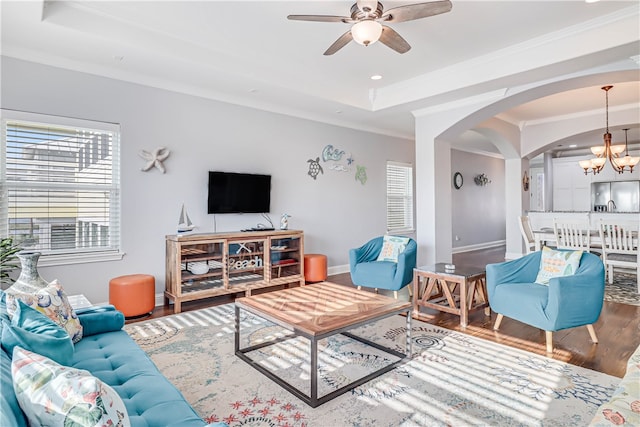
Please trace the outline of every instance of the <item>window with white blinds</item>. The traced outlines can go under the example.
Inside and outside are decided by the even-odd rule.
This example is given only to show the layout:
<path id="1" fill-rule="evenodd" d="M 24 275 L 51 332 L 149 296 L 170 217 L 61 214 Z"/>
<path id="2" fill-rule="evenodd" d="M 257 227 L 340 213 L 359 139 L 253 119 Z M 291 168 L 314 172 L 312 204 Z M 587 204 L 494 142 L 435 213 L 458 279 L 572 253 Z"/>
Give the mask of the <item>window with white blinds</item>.
<path id="1" fill-rule="evenodd" d="M 0 178 L 0 236 L 9 236 L 23 248 L 41 252 L 44 264 L 54 264 L 60 261 L 82 262 L 120 253 L 120 192 L 119 169 L 119 126 L 113 124 L 2 110 L 2 142 Z"/>
<path id="2" fill-rule="evenodd" d="M 401 232 L 412 231 L 414 227 L 413 214 L 413 166 L 409 164 L 389 161 L 386 168 L 387 172 L 387 232 Z"/>

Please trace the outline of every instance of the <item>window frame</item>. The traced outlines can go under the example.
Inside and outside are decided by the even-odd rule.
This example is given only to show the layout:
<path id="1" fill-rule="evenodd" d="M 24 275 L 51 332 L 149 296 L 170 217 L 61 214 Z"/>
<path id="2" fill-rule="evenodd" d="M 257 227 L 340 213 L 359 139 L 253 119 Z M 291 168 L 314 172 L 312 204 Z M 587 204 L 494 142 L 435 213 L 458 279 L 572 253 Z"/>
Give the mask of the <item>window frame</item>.
<path id="1" fill-rule="evenodd" d="M 122 216 L 120 168 L 120 125 L 118 124 L 35 113 L 4 109 L 0 109 L 0 236 L 9 236 L 9 191 L 22 188 L 38 189 L 43 188 L 63 189 L 68 188 L 86 190 L 89 186 L 81 184 L 69 186 L 65 183 L 55 183 L 50 187 L 39 182 L 29 186 L 29 182 L 8 181 L 7 176 L 7 141 L 8 123 L 14 122 L 49 126 L 53 128 L 73 128 L 91 131 L 103 132 L 112 134 L 111 150 L 111 185 L 95 185 L 95 190 L 110 192 L 109 203 L 109 226 L 115 231 L 109 241 L 109 247 L 105 248 L 95 247 L 84 248 L 76 246 L 74 251 L 67 253 L 50 253 L 46 250 L 34 249 L 43 253 L 39 260 L 39 266 L 49 266 L 86 263 L 92 262 L 120 260 L 125 255 L 122 249 L 121 220 Z M 80 157 L 77 164 L 80 165 Z"/>
<path id="2" fill-rule="evenodd" d="M 414 168 L 412 163 L 393 161 L 387 161 L 386 166 L 386 225 L 387 233 L 413 233 L 415 230 L 415 195 L 414 172 Z M 390 193 L 390 169 L 396 169 L 398 175 L 409 173 L 408 179 L 405 179 L 405 183 L 409 188 L 405 187 L 404 195 L 399 196 Z M 400 205 L 404 205 L 403 212 L 404 219 L 402 226 L 394 228 L 390 223 L 391 219 L 390 214 L 391 207 L 390 203 L 393 198 L 400 198 L 404 200 L 404 204 L 401 201 Z M 411 206 L 407 210 L 407 203 Z M 401 167 L 404 171 L 401 173 Z"/>

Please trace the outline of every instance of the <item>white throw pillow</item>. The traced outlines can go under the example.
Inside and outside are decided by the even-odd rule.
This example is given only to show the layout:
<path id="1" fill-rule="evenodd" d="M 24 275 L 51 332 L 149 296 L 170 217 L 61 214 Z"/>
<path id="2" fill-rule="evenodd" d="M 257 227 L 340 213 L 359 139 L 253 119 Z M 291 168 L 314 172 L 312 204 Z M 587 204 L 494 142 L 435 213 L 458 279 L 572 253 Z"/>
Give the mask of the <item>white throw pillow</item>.
<path id="1" fill-rule="evenodd" d="M 109 386 L 93 376 L 87 371 L 63 366 L 45 357 L 15 346 L 12 361 L 12 370 L 13 384 L 18 403 L 32 426 L 65 426 L 69 425 L 86 427 L 121 426 L 130 426 L 130 422 L 123 402 L 118 394 Z"/>

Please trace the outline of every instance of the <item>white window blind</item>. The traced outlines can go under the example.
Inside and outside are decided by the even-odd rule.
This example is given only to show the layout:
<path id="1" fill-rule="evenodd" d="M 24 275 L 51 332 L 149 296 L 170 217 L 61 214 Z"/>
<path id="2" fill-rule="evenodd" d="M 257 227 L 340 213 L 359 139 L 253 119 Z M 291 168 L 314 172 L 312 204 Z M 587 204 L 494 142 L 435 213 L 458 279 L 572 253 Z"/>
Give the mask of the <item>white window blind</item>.
<path id="1" fill-rule="evenodd" d="M 0 176 L 0 235 L 12 237 L 22 248 L 36 250 L 42 253 L 44 258 L 56 259 L 73 258 L 77 262 L 120 252 L 120 193 L 119 170 L 119 125 L 17 112 L 2 110 L 2 150 Z"/>
<path id="2" fill-rule="evenodd" d="M 391 232 L 408 231 L 413 230 L 414 226 L 413 219 L 413 168 L 411 164 L 394 162 L 388 161 L 387 166 L 387 231 Z"/>

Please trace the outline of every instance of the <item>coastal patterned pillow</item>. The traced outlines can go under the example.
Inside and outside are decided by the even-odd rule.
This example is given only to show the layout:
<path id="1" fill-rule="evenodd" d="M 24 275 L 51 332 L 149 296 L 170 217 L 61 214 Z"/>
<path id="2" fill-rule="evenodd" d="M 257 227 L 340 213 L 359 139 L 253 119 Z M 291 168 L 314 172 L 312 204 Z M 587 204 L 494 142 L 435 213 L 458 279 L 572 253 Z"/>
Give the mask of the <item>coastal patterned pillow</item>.
<path id="1" fill-rule="evenodd" d="M 109 386 L 91 375 L 88 371 L 62 366 L 41 355 L 16 347 L 13 352 L 12 369 L 13 385 L 18 402 L 30 425 L 47 426 L 80 426 L 84 427 L 121 426 L 130 426 L 130 422 L 123 402 L 118 394 Z"/>
<path id="2" fill-rule="evenodd" d="M 544 247 L 542 252 L 539 271 L 534 283 L 536 283 L 548 286 L 550 278 L 572 275 L 575 273 L 579 266 L 583 251 L 559 251 Z"/>
<path id="3" fill-rule="evenodd" d="M 398 258 L 398 255 L 404 251 L 408 242 L 410 238 L 406 237 L 393 236 L 385 235 L 383 239 L 383 245 L 380 253 L 376 261 L 386 261 L 397 262 Z"/>
<path id="4" fill-rule="evenodd" d="M 600 406 L 589 426 L 592 427 L 631 426 L 640 426 L 640 347 L 638 347 L 627 363 L 627 370 L 625 375 L 622 379 L 610 400 Z"/>
<path id="5" fill-rule="evenodd" d="M 60 285 L 56 279 L 47 286 L 33 293 L 25 293 L 13 290 L 11 288 L 6 290 L 6 300 L 8 313 L 11 318 L 16 310 L 16 300 L 19 299 L 29 306 L 44 314 L 67 331 L 73 343 L 77 343 L 82 337 L 82 327 L 76 313 L 71 306 L 61 284 Z"/>

